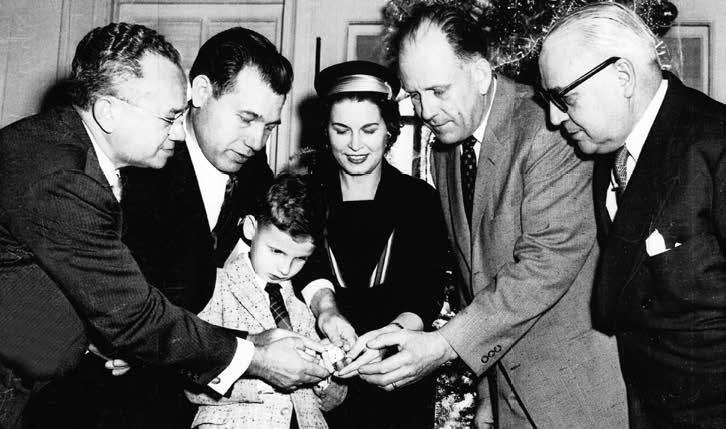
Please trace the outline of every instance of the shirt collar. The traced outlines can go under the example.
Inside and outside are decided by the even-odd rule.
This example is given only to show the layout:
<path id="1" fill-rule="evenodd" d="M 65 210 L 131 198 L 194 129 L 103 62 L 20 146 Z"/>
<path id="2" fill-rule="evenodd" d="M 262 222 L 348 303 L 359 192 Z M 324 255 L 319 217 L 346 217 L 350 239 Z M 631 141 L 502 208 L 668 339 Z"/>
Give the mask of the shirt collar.
<path id="1" fill-rule="evenodd" d="M 492 82 L 490 86 L 490 94 L 488 106 L 485 114 L 480 125 L 475 131 L 473 135 L 479 143 L 483 142 L 484 137 L 486 128 L 491 112 L 494 98 L 496 93 L 497 81 L 496 76 L 492 74 Z"/>
<path id="2" fill-rule="evenodd" d="M 663 102 L 668 86 L 668 81 L 664 79 L 647 107 L 644 113 L 626 139 L 625 144 L 629 154 L 637 161 L 641 152 L 648 135 Z"/>
<path id="3" fill-rule="evenodd" d="M 214 183 L 222 183 L 222 190 L 226 184 L 229 177 L 227 174 L 220 171 L 209 161 L 203 153 L 196 138 L 192 124 L 191 117 L 191 110 L 186 113 L 183 124 L 186 134 L 186 143 L 195 172 L 200 182 L 209 180 Z"/>
<path id="4" fill-rule="evenodd" d="M 98 160 L 101 170 L 108 182 L 113 187 L 118 186 L 119 180 L 119 172 L 111 160 L 97 143 L 93 135 L 84 122 L 83 125 L 90 139 Z"/>

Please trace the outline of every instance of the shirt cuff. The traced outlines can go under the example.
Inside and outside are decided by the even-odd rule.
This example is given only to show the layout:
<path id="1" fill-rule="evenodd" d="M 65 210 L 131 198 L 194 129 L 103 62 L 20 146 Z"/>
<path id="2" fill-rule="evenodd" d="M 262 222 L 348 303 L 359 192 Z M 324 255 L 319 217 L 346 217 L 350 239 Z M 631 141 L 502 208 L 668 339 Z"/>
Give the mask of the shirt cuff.
<path id="1" fill-rule="evenodd" d="M 250 365 L 254 352 L 254 344 L 247 340 L 237 337 L 237 347 L 232 360 L 228 366 L 214 379 L 207 386 L 223 396 L 231 387 L 244 373 Z"/>
<path id="2" fill-rule="evenodd" d="M 323 289 L 329 289 L 334 292 L 334 286 L 330 280 L 324 279 L 316 279 L 308 284 L 301 292 L 305 302 L 309 307 L 311 303 L 312 299 L 316 293 Z"/>

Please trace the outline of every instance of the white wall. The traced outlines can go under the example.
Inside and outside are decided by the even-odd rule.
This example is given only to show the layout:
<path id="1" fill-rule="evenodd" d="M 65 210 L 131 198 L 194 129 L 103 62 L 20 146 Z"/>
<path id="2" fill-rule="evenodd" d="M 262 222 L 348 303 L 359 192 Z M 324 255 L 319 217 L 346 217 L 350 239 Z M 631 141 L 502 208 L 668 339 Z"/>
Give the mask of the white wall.
<path id="1" fill-rule="evenodd" d="M 726 2 L 722 0 L 670 0 L 678 7 L 678 17 L 676 23 L 710 23 L 710 88 L 710 96 L 726 104 Z"/>

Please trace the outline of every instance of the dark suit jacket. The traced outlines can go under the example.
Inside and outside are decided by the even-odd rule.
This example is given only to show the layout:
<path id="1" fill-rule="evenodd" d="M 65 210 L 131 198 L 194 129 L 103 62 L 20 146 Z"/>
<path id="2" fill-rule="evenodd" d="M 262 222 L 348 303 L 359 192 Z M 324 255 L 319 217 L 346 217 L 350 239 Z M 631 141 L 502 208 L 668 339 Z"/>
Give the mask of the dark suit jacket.
<path id="1" fill-rule="evenodd" d="M 498 75 L 496 91 L 478 160 L 471 230 L 465 214 L 461 188 L 460 149 L 458 145 L 445 146 L 434 152 L 434 173 L 454 251 L 464 283 L 461 288 L 466 307 L 439 330 L 466 364 L 480 375 L 499 361 L 508 374 L 498 382 L 501 389 L 509 385 L 517 394 L 501 390 L 499 404 L 500 427 L 528 427 L 520 406 L 525 408 L 534 424 L 540 427 L 612 428 L 626 425 L 625 392 L 619 370 L 615 342 L 592 329 L 588 307 L 598 252 L 591 196 L 591 163 L 580 160 L 559 133 L 547 129 L 544 110 L 532 100 L 533 90 Z M 487 395 L 486 382 L 481 382 L 480 394 Z"/>
<path id="2" fill-rule="evenodd" d="M 213 293 L 217 267 L 221 267 L 240 237 L 239 220 L 250 213 L 259 196 L 263 194 L 272 182 L 273 175 L 264 152 L 250 158 L 236 174 L 239 183 L 232 194 L 233 204 L 228 217 L 220 216 L 216 230 L 216 239 L 210 231 L 201 193 L 186 144 L 177 144 L 174 155 L 163 169 L 157 170 L 130 168 L 124 171 L 124 192 L 122 203 L 124 214 L 124 242 L 128 245 L 148 280 L 166 295 L 173 303 L 196 313 L 202 310 Z"/>
<path id="3" fill-rule="evenodd" d="M 602 157 L 597 161 L 594 180 L 596 212 L 602 249 L 601 264 L 594 291 L 593 314 L 596 327 L 609 335 L 617 332 L 626 380 L 668 395 L 649 395 L 662 398 L 665 406 L 676 406 L 681 401 L 691 401 L 708 391 L 726 393 L 726 167 L 726 107 L 698 92 L 686 87 L 672 75 L 668 74 L 669 86 L 664 100 L 648 136 L 612 223 L 605 207 L 613 156 Z M 669 251 L 650 257 L 646 254 L 645 240 L 656 228 L 664 237 Z"/>
<path id="4" fill-rule="evenodd" d="M 203 322 L 193 314 L 171 304 L 157 289 L 150 287 L 129 250 L 121 241 L 122 212 L 101 170 L 89 138 L 77 113 L 70 107 L 25 119 L 0 130 L 0 291 L 0 363 L 31 380 L 51 379 L 74 367 L 85 350 L 89 336 L 104 352 L 131 360 L 182 368 L 197 382 L 205 385 L 228 365 L 236 348 L 236 338 L 228 331 Z"/>

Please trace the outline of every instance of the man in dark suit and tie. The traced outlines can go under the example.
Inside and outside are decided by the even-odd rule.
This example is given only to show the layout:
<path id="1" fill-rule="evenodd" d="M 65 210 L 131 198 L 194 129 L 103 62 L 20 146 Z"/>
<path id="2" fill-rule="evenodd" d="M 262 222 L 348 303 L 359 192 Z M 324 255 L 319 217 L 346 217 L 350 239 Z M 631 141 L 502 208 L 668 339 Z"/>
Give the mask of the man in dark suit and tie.
<path id="1" fill-rule="evenodd" d="M 726 221 L 726 106 L 682 84 L 672 73 L 662 71 L 657 51 L 660 42 L 632 10 L 617 3 L 598 3 L 579 9 L 556 24 L 545 39 L 539 62 L 551 122 L 559 127 L 586 153 L 597 154 L 594 176 L 594 199 L 602 252 L 592 302 L 594 324 L 601 332 L 617 336 L 622 370 L 626 382 L 631 428 L 726 428 Z"/>
<path id="2" fill-rule="evenodd" d="M 298 357 L 301 348 L 321 349 L 317 343 L 299 338 L 276 339 L 277 335 L 248 336 L 209 325 L 191 313 L 170 303 L 158 290 L 150 286 L 126 245 L 121 242 L 122 218 L 118 169 L 127 166 L 162 168 L 173 153 L 175 142 L 185 140 L 181 117 L 186 108 L 185 81 L 177 51 L 157 33 L 142 26 L 121 23 L 95 29 L 80 42 L 72 64 L 72 105 L 25 119 L 0 130 L 0 294 L 0 427 L 18 427 L 26 401 L 48 381 L 68 373 L 78 364 L 91 340 L 104 354 L 121 357 L 135 364 L 161 365 L 180 370 L 197 385 L 223 394 L 240 375 L 265 376 L 280 387 L 289 388 L 326 377 L 327 371 Z"/>
<path id="3" fill-rule="evenodd" d="M 389 390 L 413 382 L 445 362 L 459 357 L 480 377 L 478 389 L 481 400 L 475 423 L 476 427 L 557 428 L 621 428 L 626 422 L 624 388 L 619 372 L 615 342 L 592 329 L 589 312 L 590 293 L 598 251 L 590 188 L 591 164 L 581 160 L 557 131 L 548 130 L 543 109 L 533 100 L 533 90 L 494 72 L 484 54 L 488 46 L 480 25 L 466 11 L 454 6 L 434 5 L 415 9 L 399 26 L 394 40 L 403 88 L 410 94 L 416 113 L 437 136 L 433 171 L 461 281 L 458 290 L 464 308 L 436 332 L 395 331 L 368 342 L 368 347 L 399 346 L 399 352 L 384 361 L 359 368 L 364 378 Z M 488 371 L 491 383 L 482 375 Z"/>
<path id="4" fill-rule="evenodd" d="M 280 122 L 281 110 L 294 78 L 291 65 L 268 39 L 252 30 L 236 27 L 217 34 L 202 45 L 190 70 L 191 100 L 184 122 L 186 141 L 177 145 L 175 152 L 162 170 L 128 169 L 124 172 L 125 184 L 122 202 L 125 229 L 123 238 L 146 276 L 172 302 L 196 314 L 203 309 L 214 292 L 217 269 L 222 267 L 241 236 L 241 221 L 271 184 L 273 175 L 267 161 L 265 147 L 270 135 Z M 112 428 L 163 428 L 190 427 L 196 409 L 184 395 L 184 379 L 171 372 L 164 373 L 152 368 L 148 370 L 133 371 L 121 377 L 112 377 L 108 374 L 97 375 L 105 382 L 103 403 L 99 404 L 98 417 L 87 427 Z"/>

